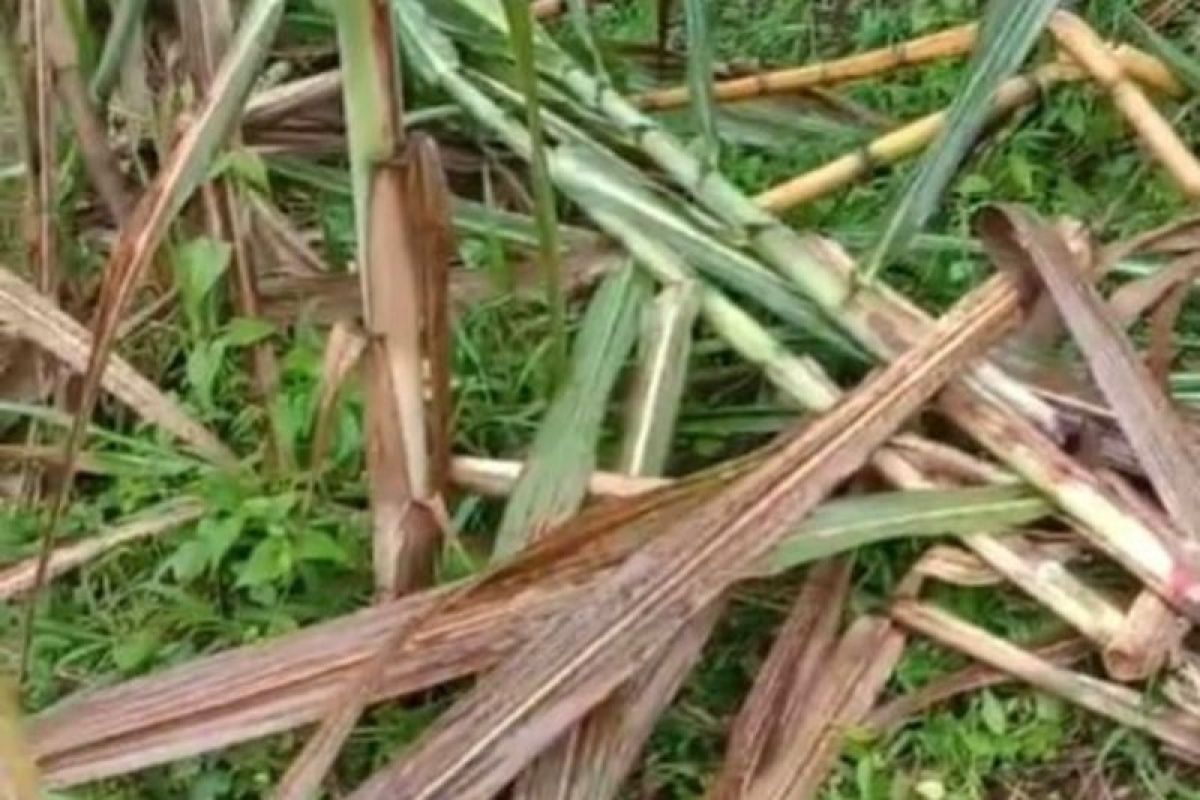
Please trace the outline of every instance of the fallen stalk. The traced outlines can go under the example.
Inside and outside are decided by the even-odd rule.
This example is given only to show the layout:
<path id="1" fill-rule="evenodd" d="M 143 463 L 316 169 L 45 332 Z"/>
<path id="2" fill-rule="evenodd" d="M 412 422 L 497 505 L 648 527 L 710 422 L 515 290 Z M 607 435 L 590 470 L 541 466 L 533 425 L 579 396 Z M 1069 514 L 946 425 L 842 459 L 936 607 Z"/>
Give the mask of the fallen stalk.
<path id="1" fill-rule="evenodd" d="M 755 197 L 755 202 L 763 208 L 775 212 L 782 212 L 824 196 L 885 165 L 893 164 L 924 149 L 945 127 L 950 111 L 946 109 L 933 113 L 890 132 L 868 143 L 863 147 L 813 170 L 774 186 Z M 1029 74 L 1013 78 L 1001 85 L 993 100 L 992 119 L 999 119 L 1019 108 L 1033 102 L 1052 86 L 1060 83 L 1081 80 L 1085 76 L 1076 68 L 1061 64 L 1047 64 L 1039 67 Z"/>
<path id="2" fill-rule="evenodd" d="M 933 606 L 905 599 L 892 607 L 891 614 L 899 623 L 943 645 L 967 655 L 1043 690 L 1128 727 L 1145 732 L 1176 749 L 1180 756 L 1194 762 L 1200 762 L 1200 725 L 1194 717 L 1182 712 L 1148 708 L 1142 695 L 1136 691 L 1071 671 L 1056 665 Z"/>
<path id="3" fill-rule="evenodd" d="M 258 645 L 238 648 L 65 702 L 34 719 L 31 739 L 48 780 L 59 787 L 118 775 L 298 727 L 318 719 L 349 678 L 392 632 L 427 612 L 448 590 L 435 588 Z M 621 523 L 656 507 L 677 515 L 697 491 L 694 478 L 686 486 L 633 501 L 600 505 L 584 512 L 564 539 L 556 535 L 532 547 L 506 569 L 506 577 L 458 608 L 440 610 L 412 632 L 409 651 L 389 664 L 371 700 L 375 702 L 416 692 L 491 666 L 559 610 L 570 608 L 588 583 L 645 545 L 655 534 L 649 529 Z M 838 541 L 855 546 L 892 537 L 1022 524 L 1045 514 L 1048 506 L 1039 497 L 1011 488 L 922 493 L 920 507 L 902 525 L 881 497 L 855 514 L 849 506 L 864 500 L 835 501 L 821 508 L 794 534 L 754 567 L 751 575 L 769 575 L 798 564 L 797 558 L 816 559 L 836 552 Z M 703 479 L 716 484 L 727 482 L 744 467 L 726 468 Z M 973 513 L 970 503 L 950 502 L 949 497 L 976 496 Z"/>
<path id="4" fill-rule="evenodd" d="M 1114 103 L 1137 133 L 1147 148 L 1164 167 L 1182 192 L 1192 199 L 1200 198 L 1200 163 L 1170 124 L 1158 111 L 1130 75 L 1129 71 L 1086 23 L 1076 15 L 1060 9 L 1052 18 L 1050 28 L 1062 48 L 1094 78 L 1101 88 L 1110 93 Z"/>
<path id="5" fill-rule="evenodd" d="M 875 76 L 894 70 L 969 53 L 977 38 L 978 24 L 969 24 L 951 28 L 904 42 L 830 61 L 793 68 L 775 70 L 718 82 L 713 85 L 714 100 L 733 101 L 833 85 Z M 692 99 L 689 87 L 682 86 L 648 92 L 633 99 L 639 106 L 648 111 L 663 110 L 687 105 Z"/>

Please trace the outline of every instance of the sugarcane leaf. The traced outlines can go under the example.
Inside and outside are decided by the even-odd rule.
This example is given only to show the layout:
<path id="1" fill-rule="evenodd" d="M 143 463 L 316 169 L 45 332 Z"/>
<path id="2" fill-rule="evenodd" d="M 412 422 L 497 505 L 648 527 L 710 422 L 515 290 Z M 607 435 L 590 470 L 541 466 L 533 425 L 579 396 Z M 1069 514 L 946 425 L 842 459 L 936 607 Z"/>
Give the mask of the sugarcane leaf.
<path id="1" fill-rule="evenodd" d="M 867 277 L 875 275 L 892 257 L 906 248 L 937 207 L 941 197 L 986 122 L 996 89 L 1019 69 L 1031 51 L 1058 4 L 1058 0 L 1032 0 L 1015 4 L 1006 0 L 991 0 L 965 84 L 960 89 L 950 109 L 946 125 L 925 152 L 902 190 L 868 259 L 862 268 Z"/>
<path id="2" fill-rule="evenodd" d="M 631 264 L 607 279 L 590 304 L 574 349 L 570 374 L 555 397 L 539 430 L 525 468 L 507 504 L 497 535 L 493 558 L 509 557 L 532 539 L 577 511 L 585 496 L 588 479 L 595 466 L 595 453 L 609 397 L 635 339 L 639 317 L 649 292 L 645 279 Z"/>
<path id="3" fill-rule="evenodd" d="M 711 30 L 711 8 L 708 0 L 684 0 L 688 49 L 688 76 L 694 113 L 704 142 L 704 158 L 710 165 L 715 165 L 719 158 L 719 140 L 715 97 L 713 93 L 714 67 L 714 39 Z"/>

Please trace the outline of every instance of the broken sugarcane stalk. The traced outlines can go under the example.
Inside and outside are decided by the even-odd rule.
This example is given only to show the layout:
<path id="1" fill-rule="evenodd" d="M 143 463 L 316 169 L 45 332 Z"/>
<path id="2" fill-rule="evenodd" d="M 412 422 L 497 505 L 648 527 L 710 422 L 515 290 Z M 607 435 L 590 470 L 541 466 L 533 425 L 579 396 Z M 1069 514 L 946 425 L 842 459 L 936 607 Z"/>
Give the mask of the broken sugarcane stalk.
<path id="1" fill-rule="evenodd" d="M 713 87 L 714 100 L 734 101 L 775 94 L 787 93 L 859 80 L 895 70 L 968 53 L 974 45 L 977 36 L 978 24 L 968 24 L 944 30 L 925 36 L 827 62 L 765 72 L 716 82 Z M 691 101 L 691 90 L 687 87 L 674 87 L 645 93 L 634 100 L 647 111 L 670 109 L 686 105 Z"/>
<path id="2" fill-rule="evenodd" d="M 443 523 L 438 514 L 449 466 L 447 314 L 448 274 L 452 248 L 449 195 L 436 143 L 422 135 L 405 142 L 398 54 L 390 10 L 381 0 L 349 0 L 336 6 L 338 43 L 345 71 L 345 103 L 349 125 L 352 179 L 366 344 L 367 452 L 373 533 L 373 559 L 377 594 L 382 600 L 422 588 L 433 580 Z M 476 589 L 476 582 L 469 582 L 444 596 L 427 613 L 393 629 L 368 658 L 345 678 L 321 724 L 289 767 L 273 796 L 280 800 L 303 800 L 316 794 L 368 702 L 378 689 L 389 661 L 425 619 Z"/>
<path id="3" fill-rule="evenodd" d="M 1086 22 L 1070 12 L 1059 10 L 1052 17 L 1049 27 L 1061 47 L 1111 95 L 1114 103 L 1131 125 L 1147 148 L 1164 167 L 1183 193 L 1193 200 L 1200 198 L 1200 163 L 1170 124 L 1157 110 L 1120 61 Z"/>
<path id="4" fill-rule="evenodd" d="M 929 324 L 927 316 L 897 295 L 874 287 L 852 287 L 853 263 L 833 243 L 795 233 L 753 203 L 716 171 L 708 170 L 672 136 L 617 94 L 563 57 L 546 65 L 579 100 L 630 133 L 647 156 L 712 212 L 747 231 L 752 248 L 838 320 L 863 344 L 885 360 L 904 350 Z M 1055 414 L 1023 386 L 991 365 L 982 365 L 942 395 L 941 406 L 951 418 L 1014 471 L 1053 497 L 1063 509 L 1080 521 L 1089 538 L 1145 580 L 1174 605 L 1200 617 L 1200 574 L 1194 565 L 1179 564 L 1119 500 L 1094 483 L 1087 470 L 1064 454 L 1038 425 L 1055 425 Z"/>
<path id="5" fill-rule="evenodd" d="M 489 798 L 564 731 L 655 655 L 658 643 L 716 600 L 732 583 L 738 571 L 755 560 L 828 493 L 862 465 L 948 378 L 1014 325 L 1017 297 L 999 295 L 984 288 L 970 293 L 936 325 L 928 337 L 852 393 L 841 404 L 795 432 L 741 478 L 713 494 L 691 518 L 667 523 L 664 533 L 601 582 L 585 599 L 593 613 L 576 615 L 544 629 L 477 684 L 412 747 L 353 793 L 354 800 L 372 800 L 401 794 L 415 798 Z"/>
<path id="6" fill-rule="evenodd" d="M 855 151 L 801 175 L 783 182 L 759 194 L 755 199 L 762 207 L 775 212 L 781 212 L 820 198 L 847 185 L 881 166 L 893 164 L 920 151 L 933 141 L 945 126 L 950 111 L 942 109 L 878 137 Z M 998 90 L 993 101 L 992 118 L 999 119 L 1021 107 L 1033 102 L 1053 85 L 1085 79 L 1088 75 L 1072 63 L 1052 63 L 1039 66 L 1028 74 L 1008 79 Z M 1125 65 L 1124 69 L 1136 69 L 1138 62 L 1134 51 L 1124 46 L 1115 52 L 1104 51 L 1114 63 Z"/>
<path id="7" fill-rule="evenodd" d="M 965 24 L 885 47 L 821 63 L 768 71 L 717 82 L 713 85 L 714 99 L 727 102 L 801 91 L 864 79 L 895 70 L 968 54 L 977 42 L 979 25 Z M 1168 67 L 1158 59 L 1123 43 L 1116 48 L 1129 65 L 1127 69 L 1145 84 L 1173 96 L 1178 96 L 1183 91 Z M 647 112 L 687 106 L 691 99 L 691 88 L 681 86 L 649 91 L 633 99 Z"/>
<path id="8" fill-rule="evenodd" d="M 988 210 L 979 218 L 979 235 L 998 266 L 1044 287 L 1085 357 L 1093 377 L 1105 397 L 1170 519 L 1165 519 L 1153 508 L 1142 508 L 1134 491 L 1122 491 L 1120 479 L 1114 476 L 1108 481 L 1183 559 L 1200 548 L 1200 504 L 1194 490 L 1200 479 L 1191 436 L 1166 394 L 1148 370 L 1107 305 L 1057 230 L 1020 206 L 1001 205 Z M 1130 623 L 1139 626 L 1131 637 L 1127 624 L 1124 635 L 1118 638 L 1115 664 L 1134 666 L 1140 661 L 1139 650 L 1123 653 L 1128 646 L 1162 644 L 1146 666 L 1152 668 L 1175 643 L 1176 636 L 1182 632 L 1163 604 L 1152 597 L 1135 602 Z M 1142 638 L 1148 630 L 1162 635 Z"/>
<path id="9" fill-rule="evenodd" d="M 881 166 L 891 164 L 920 151 L 933 141 L 945 126 L 950 114 L 947 109 L 926 116 L 877 138 L 851 153 L 801 175 L 778 184 L 756 196 L 755 200 L 762 207 L 774 212 L 781 212 L 820 198 L 851 183 Z M 1058 83 L 1082 79 L 1083 75 L 1077 68 L 1060 64 L 1047 64 L 1039 67 L 1029 74 L 1009 79 L 998 89 L 993 102 L 992 116 L 997 119 L 1038 98 L 1048 87 Z"/>
<path id="10" fill-rule="evenodd" d="M 1145 732 L 1173 748 L 1183 757 L 1194 762 L 1200 762 L 1200 725 L 1194 717 L 1184 712 L 1148 707 L 1142 695 L 1130 689 L 1067 670 L 933 606 L 912 600 L 901 600 L 892 607 L 890 614 L 904 626 L 936 642 L 1029 683 L 1033 686 L 1131 728 Z"/>

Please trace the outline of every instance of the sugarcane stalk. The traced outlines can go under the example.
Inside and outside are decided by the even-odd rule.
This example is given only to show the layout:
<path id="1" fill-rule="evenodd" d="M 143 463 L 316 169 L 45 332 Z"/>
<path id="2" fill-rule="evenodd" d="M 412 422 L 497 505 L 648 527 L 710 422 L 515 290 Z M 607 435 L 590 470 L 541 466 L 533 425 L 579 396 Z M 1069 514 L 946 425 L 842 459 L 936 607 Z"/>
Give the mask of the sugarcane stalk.
<path id="1" fill-rule="evenodd" d="M 765 72 L 718 82 L 713 85 L 714 99 L 721 101 L 738 101 L 766 95 L 795 92 L 868 78 L 898 69 L 965 54 L 975 45 L 979 25 L 973 23 L 947 29 L 925 36 L 827 62 Z M 649 111 L 670 109 L 686 105 L 691 101 L 691 90 L 687 85 L 648 92 L 635 98 L 636 104 Z"/>
<path id="2" fill-rule="evenodd" d="M 780 183 L 757 195 L 754 202 L 773 212 L 782 212 L 820 198 L 849 184 L 879 167 L 893 164 L 924 149 L 945 128 L 950 110 L 944 109 L 921 118 L 889 132 L 848 154 L 808 172 Z M 1028 74 L 1009 79 L 996 91 L 991 119 L 998 119 L 1035 100 L 1050 87 L 1058 83 L 1080 80 L 1085 76 L 1076 68 L 1060 64 L 1046 64 Z"/>
<path id="3" fill-rule="evenodd" d="M 968 54 L 976 44 L 979 27 L 977 23 L 969 23 L 880 48 L 821 63 L 766 71 L 716 82 L 713 86 L 714 98 L 719 101 L 734 102 L 772 95 L 790 93 L 865 79 L 896 70 Z M 1162 60 L 1128 44 L 1117 44 L 1115 50 L 1131 75 L 1141 83 L 1171 96 L 1180 96 L 1185 90 Z M 632 99 L 645 111 L 659 111 L 686 106 L 691 100 L 691 89 L 685 85 L 649 91 Z"/>
<path id="4" fill-rule="evenodd" d="M 1200 162 L 1164 117 L 1158 111 L 1127 71 L 1090 26 L 1079 17 L 1067 11 L 1058 10 L 1052 19 L 1049 27 L 1061 47 L 1092 76 L 1101 87 L 1111 95 L 1114 103 L 1137 133 L 1147 148 L 1163 166 L 1183 193 L 1193 200 L 1200 197 Z"/>

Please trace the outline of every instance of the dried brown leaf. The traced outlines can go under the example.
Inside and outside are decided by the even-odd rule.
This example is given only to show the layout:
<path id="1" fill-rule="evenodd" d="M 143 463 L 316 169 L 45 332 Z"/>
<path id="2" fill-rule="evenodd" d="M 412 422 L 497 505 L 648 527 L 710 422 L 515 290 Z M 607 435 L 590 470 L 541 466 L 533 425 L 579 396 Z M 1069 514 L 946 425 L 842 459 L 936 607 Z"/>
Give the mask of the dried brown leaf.
<path id="1" fill-rule="evenodd" d="M 834 645 L 849 587 L 852 559 L 839 558 L 813 566 L 764 663 L 759 669 L 753 686 L 732 724 L 722 769 L 707 796 L 713 800 L 738 800 L 746 795 L 772 740 L 778 738 L 782 720 L 788 717 L 787 700 L 803 697 L 816 677 L 816 665 L 826 664 Z"/>
<path id="2" fill-rule="evenodd" d="M 319 390 L 314 425 L 313 442 L 309 467 L 314 477 L 320 472 L 329 444 L 331 420 L 341 389 L 345 381 L 358 364 L 367 344 L 365 337 L 350 322 L 338 322 L 330 329 L 326 342 L 319 381 Z"/>
<path id="3" fill-rule="evenodd" d="M 1094 286 L 1084 278 L 1058 232 L 1021 207 L 997 206 L 981 216 L 978 232 L 995 260 L 1004 268 L 1039 279 L 1056 302 L 1065 321 L 1087 359 L 1094 378 L 1113 409 L 1148 476 L 1178 528 L 1190 541 L 1200 541 L 1200 497 L 1194 489 L 1200 484 L 1200 467 L 1194 459 L 1187 431 L 1167 397 L 1155 383 Z"/>
<path id="4" fill-rule="evenodd" d="M 903 355 L 834 409 L 783 443 L 747 476 L 727 487 L 693 517 L 676 523 L 587 595 L 588 616 L 569 615 L 543 631 L 476 686 L 410 750 L 352 795 L 358 800 L 402 794 L 416 798 L 452 797 L 463 800 L 491 797 L 558 736 L 654 656 L 663 637 L 677 631 L 700 609 L 709 605 L 751 564 L 841 481 L 857 470 L 892 433 L 955 373 L 1016 322 L 1017 298 L 1010 293 L 999 297 L 986 289 L 970 295 L 936 326 L 932 337 Z"/>
<path id="5" fill-rule="evenodd" d="M 83 374 L 87 368 L 92 348 L 92 336 L 87 330 L 46 297 L 9 270 L 0 267 L 0 324 L 49 353 L 77 374 Z M 119 356 L 113 356 L 101 376 L 101 386 L 131 408 L 147 421 L 160 427 L 204 457 L 218 464 L 229 465 L 234 463 L 234 457 L 215 435 L 194 419 L 150 381 Z"/>

